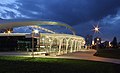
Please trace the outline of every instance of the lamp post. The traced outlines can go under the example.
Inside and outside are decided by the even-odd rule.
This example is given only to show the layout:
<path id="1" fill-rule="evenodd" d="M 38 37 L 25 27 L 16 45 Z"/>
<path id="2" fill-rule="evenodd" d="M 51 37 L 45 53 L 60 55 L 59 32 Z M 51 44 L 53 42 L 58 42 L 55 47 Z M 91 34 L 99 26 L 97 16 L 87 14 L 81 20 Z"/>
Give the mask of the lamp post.
<path id="1" fill-rule="evenodd" d="M 42 45 L 45 50 L 45 39 L 46 38 L 42 37 Z"/>
<path id="2" fill-rule="evenodd" d="M 95 28 L 93 29 L 95 33 L 99 33 L 100 28 L 99 27 L 98 25 L 93 27 Z M 99 48 L 98 44 L 99 40 L 100 40 L 98 36 L 96 39 L 96 49 L 98 52 L 98 46 Z"/>
<path id="3" fill-rule="evenodd" d="M 32 30 L 32 57 L 34 57 L 34 34 Z"/>
<path id="4" fill-rule="evenodd" d="M 40 43 L 41 39 L 40 41 L 41 35 L 39 31 L 39 52 L 40 50 Z"/>
<path id="5" fill-rule="evenodd" d="M 100 40 L 98 36 L 96 39 L 96 49 L 98 52 L 99 46 L 98 43 L 99 45 L 99 40 Z"/>
<path id="6" fill-rule="evenodd" d="M 32 56 L 34 59 L 34 34 L 39 33 L 39 31 L 37 30 L 32 30 Z"/>

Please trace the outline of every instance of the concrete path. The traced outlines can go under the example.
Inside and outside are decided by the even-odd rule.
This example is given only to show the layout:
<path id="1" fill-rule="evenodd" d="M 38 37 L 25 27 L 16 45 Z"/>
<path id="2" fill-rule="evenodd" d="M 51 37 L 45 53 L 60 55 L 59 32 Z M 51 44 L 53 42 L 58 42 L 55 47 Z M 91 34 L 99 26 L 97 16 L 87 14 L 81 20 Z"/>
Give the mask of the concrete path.
<path id="1" fill-rule="evenodd" d="M 87 51 L 83 51 L 72 53 L 59 56 L 60 57 L 72 59 L 79 59 L 90 60 L 95 61 L 108 62 L 118 64 L 120 64 L 120 59 L 106 58 L 101 57 L 93 56 L 96 51 L 97 50 L 91 50 Z"/>
<path id="2" fill-rule="evenodd" d="M 88 60 L 95 61 L 108 62 L 118 64 L 120 64 L 120 59 L 104 58 L 102 57 L 93 56 L 93 54 L 97 51 L 93 50 L 89 50 L 87 51 L 83 51 L 71 53 L 57 56 L 51 56 L 39 55 L 35 55 L 34 57 L 38 57 L 51 58 L 61 58 L 74 59 L 79 59 Z M 0 56 L 16 56 L 29 57 L 33 57 L 30 55 L 31 53 L 32 52 L 27 53 L 29 52 L 0 52 Z"/>

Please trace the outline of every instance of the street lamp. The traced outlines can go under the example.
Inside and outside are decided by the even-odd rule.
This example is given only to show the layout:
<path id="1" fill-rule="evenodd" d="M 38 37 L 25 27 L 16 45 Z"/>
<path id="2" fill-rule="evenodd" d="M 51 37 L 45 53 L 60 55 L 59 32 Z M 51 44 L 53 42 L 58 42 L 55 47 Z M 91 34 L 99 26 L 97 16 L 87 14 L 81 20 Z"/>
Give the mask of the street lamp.
<path id="1" fill-rule="evenodd" d="M 43 36 L 42 40 L 43 44 L 42 46 L 44 47 L 45 50 L 45 38 Z"/>
<path id="2" fill-rule="evenodd" d="M 99 46 L 98 45 L 100 40 L 98 36 L 96 39 L 96 50 L 98 51 Z"/>
<path id="3" fill-rule="evenodd" d="M 98 25 L 93 27 L 95 28 L 93 29 L 95 33 L 99 33 L 100 28 L 99 27 Z M 98 43 L 100 39 L 99 38 L 98 36 L 96 39 L 96 49 L 98 52 Z"/>
<path id="4" fill-rule="evenodd" d="M 97 38 L 97 41 L 99 41 L 99 38 Z"/>
<path id="5" fill-rule="evenodd" d="M 11 33 L 10 29 L 9 31 L 8 29 L 7 33 Z"/>
<path id="6" fill-rule="evenodd" d="M 32 31 L 36 34 L 40 32 L 38 30 L 34 30 Z"/>
<path id="7" fill-rule="evenodd" d="M 96 32 L 94 33 L 98 33 L 100 28 L 97 26 L 99 25 L 93 27 L 95 28 L 93 30 Z"/>
<path id="8" fill-rule="evenodd" d="M 37 30 L 32 30 L 32 57 L 34 57 L 34 34 L 36 34 L 40 32 Z"/>

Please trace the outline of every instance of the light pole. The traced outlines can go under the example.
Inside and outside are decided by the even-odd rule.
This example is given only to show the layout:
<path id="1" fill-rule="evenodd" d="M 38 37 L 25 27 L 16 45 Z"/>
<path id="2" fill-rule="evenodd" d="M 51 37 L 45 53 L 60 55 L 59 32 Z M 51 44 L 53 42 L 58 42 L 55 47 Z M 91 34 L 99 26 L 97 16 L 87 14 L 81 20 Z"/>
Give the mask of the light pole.
<path id="1" fill-rule="evenodd" d="M 95 33 L 99 33 L 100 28 L 99 27 L 98 25 L 93 27 L 95 28 L 93 29 Z M 96 49 L 98 52 L 98 46 L 99 48 L 98 44 L 99 40 L 100 40 L 98 36 L 96 39 Z"/>
<path id="2" fill-rule="evenodd" d="M 34 57 L 34 34 L 32 30 L 32 57 Z"/>
<path id="3" fill-rule="evenodd" d="M 99 45 L 99 40 L 100 40 L 98 36 L 96 39 L 96 49 L 98 52 L 99 46 L 98 43 Z"/>
<path id="4" fill-rule="evenodd" d="M 46 38 L 42 37 L 42 45 L 45 50 L 45 39 Z"/>
<path id="5" fill-rule="evenodd" d="M 41 39 L 40 41 L 41 35 L 39 31 L 39 52 L 40 50 L 40 43 Z"/>
<path id="6" fill-rule="evenodd" d="M 39 33 L 39 31 L 37 30 L 32 30 L 32 56 L 34 59 L 34 34 Z"/>

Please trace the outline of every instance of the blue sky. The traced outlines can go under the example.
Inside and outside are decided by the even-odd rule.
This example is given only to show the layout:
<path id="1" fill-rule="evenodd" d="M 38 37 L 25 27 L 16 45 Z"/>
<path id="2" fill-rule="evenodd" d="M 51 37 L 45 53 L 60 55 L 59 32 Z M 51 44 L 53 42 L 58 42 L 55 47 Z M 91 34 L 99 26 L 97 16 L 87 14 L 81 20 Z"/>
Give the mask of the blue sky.
<path id="1" fill-rule="evenodd" d="M 66 23 L 70 25 L 75 29 L 76 29 L 78 35 L 86 36 L 88 34 L 93 34 L 92 28 L 93 30 L 93 25 L 97 25 L 99 23 L 100 28 L 101 26 L 101 33 L 98 35 L 101 36 L 103 40 L 112 40 L 115 35 L 118 39 L 120 42 L 120 0 L 0 0 L 0 18 L 7 19 L 41 19 L 39 20 L 46 19 L 56 21 L 58 21 Z"/>

